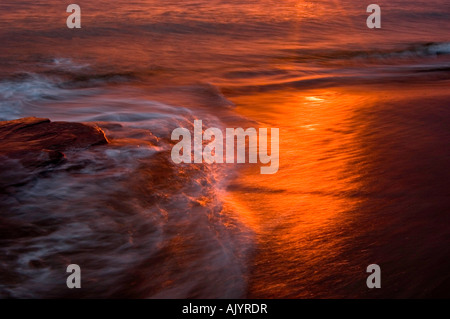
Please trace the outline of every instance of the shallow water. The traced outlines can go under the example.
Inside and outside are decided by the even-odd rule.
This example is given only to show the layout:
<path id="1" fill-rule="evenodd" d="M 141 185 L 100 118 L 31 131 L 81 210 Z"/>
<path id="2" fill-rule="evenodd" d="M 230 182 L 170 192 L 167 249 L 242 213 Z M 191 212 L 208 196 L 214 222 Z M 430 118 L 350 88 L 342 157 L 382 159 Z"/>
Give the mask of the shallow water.
<path id="1" fill-rule="evenodd" d="M 3 230 L 0 252 L 0 297 L 82 297 L 197 298 L 250 297 L 255 298 L 448 297 L 450 238 L 449 217 L 449 141 L 450 9 L 449 1 L 377 1 L 382 9 L 382 30 L 369 30 L 366 26 L 366 7 L 358 1 L 142 1 L 77 1 L 82 9 L 82 30 L 70 30 L 65 26 L 66 6 L 54 0 L 39 5 L 32 1 L 3 1 L 0 5 L 0 119 L 8 120 L 29 116 L 45 117 L 52 120 L 97 123 L 105 132 L 111 144 L 67 155 L 68 161 L 45 176 L 19 188 L 7 189 L 0 196 Z M 259 165 L 175 165 L 170 158 L 170 134 L 175 127 L 191 127 L 194 119 L 202 119 L 205 127 L 280 127 L 280 171 L 273 176 L 259 175 Z M 67 291 L 65 267 L 72 262 L 83 267 L 83 293 Z M 383 290 L 367 290 L 365 267 L 374 263 L 382 266 Z"/>

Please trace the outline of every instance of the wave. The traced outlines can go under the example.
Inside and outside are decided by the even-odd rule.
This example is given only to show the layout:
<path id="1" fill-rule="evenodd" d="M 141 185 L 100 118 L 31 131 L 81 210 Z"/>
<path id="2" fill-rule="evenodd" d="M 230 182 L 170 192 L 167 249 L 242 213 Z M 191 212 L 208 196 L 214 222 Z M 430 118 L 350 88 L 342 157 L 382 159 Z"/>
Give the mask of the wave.
<path id="1" fill-rule="evenodd" d="M 190 127 L 198 115 L 196 109 L 151 99 L 145 91 L 125 85 L 118 91 L 115 86 L 95 86 L 88 88 L 70 88 L 62 84 L 69 74 L 81 74 L 92 71 L 89 66 L 74 66 L 70 60 L 59 60 L 43 73 L 25 74 L 0 82 L 0 118 L 7 119 L 29 116 L 49 117 L 53 120 L 77 121 L 100 127 L 105 132 L 109 144 L 65 153 L 65 161 L 57 166 L 48 167 L 24 185 L 3 185 L 0 194 L 2 209 L 0 219 L 5 228 L 0 237 L 0 297 L 20 298 L 51 297 L 77 297 L 78 292 L 67 289 L 65 283 L 67 277 L 65 270 L 68 264 L 78 264 L 82 270 L 83 297 L 104 298 L 124 297 L 155 298 L 240 298 L 246 294 L 246 261 L 252 249 L 252 235 L 237 219 L 234 212 L 224 207 L 222 200 L 229 179 L 234 173 L 233 168 L 210 165 L 176 165 L 171 160 L 170 153 L 173 142 L 168 138 L 175 127 Z M 205 105 L 214 100 L 220 105 L 229 105 L 218 90 L 210 85 L 192 85 L 185 97 L 193 98 L 192 105 L 197 105 L 200 96 L 204 98 Z M 223 127 L 218 114 L 214 115 L 210 112 L 201 116 L 206 126 Z M 17 170 L 21 170 L 20 163 L 13 163 Z M 175 88 L 167 88 L 171 93 Z"/>
<path id="2" fill-rule="evenodd" d="M 449 79 L 450 59 L 449 61 L 450 47 L 450 42 L 432 43 L 410 46 L 398 50 L 368 51 L 301 50 L 287 51 L 291 53 L 295 52 L 294 56 L 283 57 L 283 59 L 290 59 L 298 63 L 296 70 L 287 72 L 283 70 L 273 70 L 269 73 L 260 70 L 255 72 L 229 72 L 226 76 L 233 81 L 223 87 L 224 92 L 231 94 L 247 94 L 253 92 L 265 92 L 289 88 L 300 89 L 309 89 L 327 87 L 337 87 L 341 86 L 365 84 L 402 83 L 420 83 L 424 81 L 445 81 Z M 233 77 L 238 74 L 247 81 L 235 81 Z"/>
<path id="3" fill-rule="evenodd" d="M 288 50 L 288 52 L 295 53 L 291 58 L 298 62 L 310 61 L 311 62 L 317 62 L 326 61 L 335 62 L 339 60 L 364 60 L 378 62 L 382 61 L 385 62 L 392 59 L 401 59 L 419 57 L 435 57 L 441 55 L 446 55 L 450 54 L 450 42 L 434 42 L 432 43 L 413 44 L 405 47 L 392 49 L 378 50 L 295 50 Z"/>
<path id="4" fill-rule="evenodd" d="M 84 297 L 110 297 L 181 298 L 242 297 L 245 291 L 245 263 L 237 256 L 246 256 L 249 242 L 243 233 L 235 231 L 243 227 L 223 208 L 220 198 L 222 175 L 214 168 L 203 166 L 178 166 L 170 162 L 169 144 L 160 140 L 157 146 L 152 146 L 151 133 L 147 140 L 140 139 L 139 144 L 123 143 L 124 136 L 137 134 L 118 126 L 106 130 L 111 145 L 74 153 L 66 153 L 67 162 L 38 179 L 24 186 L 11 188 L 1 195 L 2 209 L 2 221 L 10 230 L 1 237 L 1 256 L 10 256 L 2 261 L 2 275 L 5 279 L 0 286 L 0 296 L 20 298 L 47 297 L 67 297 L 77 295 L 65 288 L 65 266 L 72 263 L 80 265 L 83 276 Z"/>

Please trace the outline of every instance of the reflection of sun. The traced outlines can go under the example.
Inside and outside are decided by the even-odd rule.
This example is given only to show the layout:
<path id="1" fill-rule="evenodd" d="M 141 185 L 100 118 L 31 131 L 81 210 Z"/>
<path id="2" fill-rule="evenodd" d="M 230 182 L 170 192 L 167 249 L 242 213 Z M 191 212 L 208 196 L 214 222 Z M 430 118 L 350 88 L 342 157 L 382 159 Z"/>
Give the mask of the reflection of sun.
<path id="1" fill-rule="evenodd" d="M 301 17 L 301 18 L 314 17 L 318 15 L 315 12 L 317 11 L 313 8 L 317 5 L 311 1 L 299 1 L 295 4 L 295 8 L 297 9 L 297 15 Z"/>
<path id="2" fill-rule="evenodd" d="M 245 187 L 232 191 L 228 196 L 228 203 L 245 214 L 245 221 L 265 242 L 266 247 L 270 247 L 265 254 L 271 254 L 260 258 L 280 258 L 287 262 L 309 264 L 303 269 L 314 268 L 317 264 L 326 262 L 326 258 L 337 253 L 341 243 L 340 233 L 351 220 L 351 214 L 345 214 L 358 205 L 360 198 L 346 195 L 356 193 L 362 187 L 358 181 L 358 168 L 354 161 L 360 153 L 357 137 L 358 124 L 353 121 L 355 110 L 366 107 L 372 97 L 365 93 L 345 92 L 339 89 L 331 90 L 323 90 L 274 92 L 239 98 L 236 102 L 239 112 L 262 123 L 266 126 L 280 128 L 280 168 L 278 174 L 264 176 L 253 170 L 240 176 L 238 183 Z M 274 292 L 279 288 L 272 286 Z M 255 289 L 267 289 L 262 286 Z"/>
<path id="3" fill-rule="evenodd" d="M 324 99 L 313 96 L 308 96 L 304 98 L 308 101 L 316 102 L 320 102 L 324 101 Z"/>

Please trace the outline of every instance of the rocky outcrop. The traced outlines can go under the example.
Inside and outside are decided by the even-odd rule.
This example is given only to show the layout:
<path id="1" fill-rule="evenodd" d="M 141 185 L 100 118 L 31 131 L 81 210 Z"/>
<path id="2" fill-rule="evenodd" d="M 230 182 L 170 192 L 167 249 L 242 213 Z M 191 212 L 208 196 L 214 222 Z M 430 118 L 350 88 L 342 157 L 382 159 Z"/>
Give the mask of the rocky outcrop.
<path id="1" fill-rule="evenodd" d="M 20 172 L 20 170 L 33 170 L 53 164 L 57 164 L 64 160 L 65 156 L 64 152 L 74 150 L 87 148 L 96 145 L 107 144 L 107 140 L 103 131 L 99 128 L 79 123 L 65 122 L 52 122 L 48 119 L 44 119 L 32 117 L 9 121 L 0 122 L 0 178 L 3 180 L 1 184 L 13 185 L 22 181 L 24 176 L 30 172 Z"/>

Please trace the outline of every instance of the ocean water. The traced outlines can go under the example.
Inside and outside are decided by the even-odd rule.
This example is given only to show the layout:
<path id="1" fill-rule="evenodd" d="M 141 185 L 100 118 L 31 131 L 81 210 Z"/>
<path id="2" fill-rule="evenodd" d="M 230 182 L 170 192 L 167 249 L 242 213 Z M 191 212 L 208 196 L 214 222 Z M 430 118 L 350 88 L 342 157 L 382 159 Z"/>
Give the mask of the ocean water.
<path id="1" fill-rule="evenodd" d="M 372 31 L 366 27 L 366 4 L 350 0 L 337 1 L 207 0 L 77 1 L 82 10 L 82 29 L 71 30 L 66 27 L 66 4 L 53 0 L 43 2 L 3 0 L 0 4 L 0 121 L 32 116 L 97 125 L 104 130 L 110 144 L 66 154 L 67 162 L 21 187 L 0 187 L 0 298 L 45 297 L 210 298 L 388 298 L 448 297 L 450 280 L 450 149 L 447 144 L 450 138 L 450 4 L 447 0 L 377 1 L 382 9 L 382 29 Z M 205 127 L 275 127 L 280 129 L 280 169 L 276 175 L 259 175 L 259 165 L 175 165 L 170 157 L 172 130 L 180 126 L 191 128 L 195 119 L 202 119 Z M 83 291 L 67 290 L 65 267 L 74 262 L 82 267 Z M 370 290 L 366 288 L 366 266 L 379 263 L 382 270 L 382 289 Z"/>

